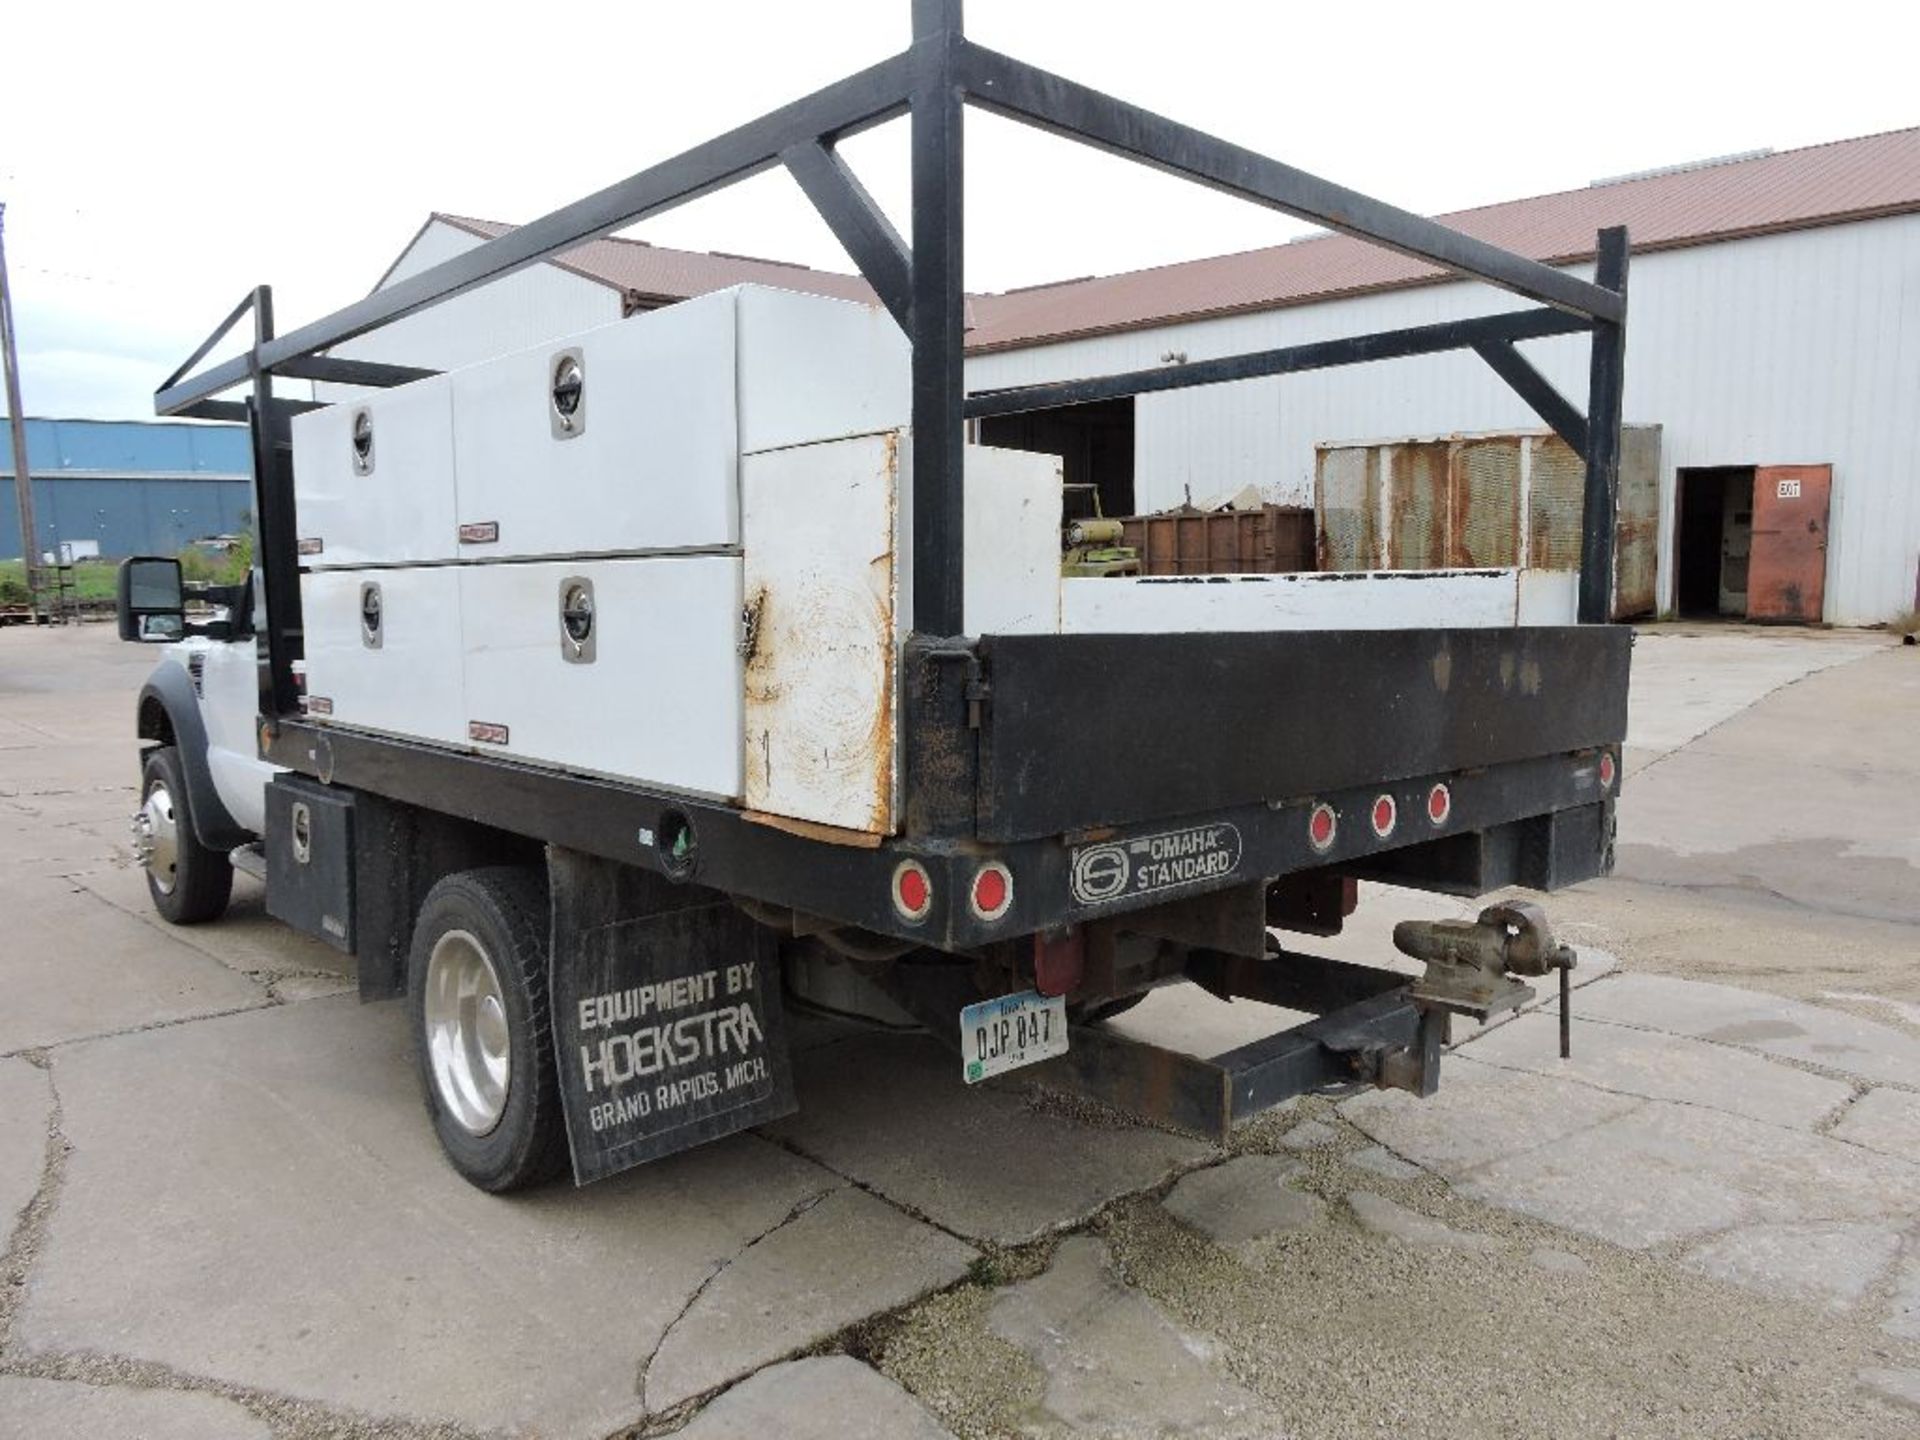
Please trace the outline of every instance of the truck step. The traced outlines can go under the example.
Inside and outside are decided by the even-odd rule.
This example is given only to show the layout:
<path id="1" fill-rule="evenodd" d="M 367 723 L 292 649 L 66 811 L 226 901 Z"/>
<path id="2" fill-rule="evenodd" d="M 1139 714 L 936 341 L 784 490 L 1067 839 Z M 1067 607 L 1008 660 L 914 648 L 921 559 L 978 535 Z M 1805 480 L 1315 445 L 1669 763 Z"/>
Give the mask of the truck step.
<path id="1" fill-rule="evenodd" d="M 267 864 L 264 852 L 258 841 L 237 848 L 230 852 L 229 858 L 233 868 L 264 883 L 267 875 Z"/>

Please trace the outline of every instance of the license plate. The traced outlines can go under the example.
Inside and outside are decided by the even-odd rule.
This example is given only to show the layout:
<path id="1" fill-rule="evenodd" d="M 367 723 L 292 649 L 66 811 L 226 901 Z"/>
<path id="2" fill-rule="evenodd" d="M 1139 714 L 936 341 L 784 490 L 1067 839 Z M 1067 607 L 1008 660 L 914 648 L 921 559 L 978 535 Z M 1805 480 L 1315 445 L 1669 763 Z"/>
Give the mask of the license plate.
<path id="1" fill-rule="evenodd" d="M 1065 1053 L 1069 1047 L 1064 996 L 1049 997 L 1030 991 L 977 1002 L 964 1008 L 959 1016 L 965 1081 L 970 1084 Z"/>

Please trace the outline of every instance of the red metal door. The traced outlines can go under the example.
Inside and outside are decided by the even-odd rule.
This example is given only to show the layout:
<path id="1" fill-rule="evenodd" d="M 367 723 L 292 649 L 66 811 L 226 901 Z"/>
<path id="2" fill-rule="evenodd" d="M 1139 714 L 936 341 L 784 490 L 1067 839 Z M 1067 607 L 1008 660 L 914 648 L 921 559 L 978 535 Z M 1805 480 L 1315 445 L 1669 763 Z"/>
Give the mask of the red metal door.
<path id="1" fill-rule="evenodd" d="M 1830 465 L 1762 466 L 1755 470 L 1748 596 L 1748 619 L 1818 624 L 1822 621 L 1832 469 Z"/>

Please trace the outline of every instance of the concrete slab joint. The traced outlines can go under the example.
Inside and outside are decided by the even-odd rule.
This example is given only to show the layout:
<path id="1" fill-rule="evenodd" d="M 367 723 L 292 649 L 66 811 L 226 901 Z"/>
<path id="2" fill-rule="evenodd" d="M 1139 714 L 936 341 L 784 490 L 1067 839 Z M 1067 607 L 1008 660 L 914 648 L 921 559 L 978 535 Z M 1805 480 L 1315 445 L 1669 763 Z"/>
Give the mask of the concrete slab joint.
<path id="1" fill-rule="evenodd" d="M 641 1377 L 641 1397 L 648 1411 L 669 1408 L 828 1337 L 869 1315 L 894 1309 L 963 1277 L 978 1252 L 859 1189 L 844 1185 L 826 1192 L 750 1243 L 706 1281 L 664 1332 Z"/>

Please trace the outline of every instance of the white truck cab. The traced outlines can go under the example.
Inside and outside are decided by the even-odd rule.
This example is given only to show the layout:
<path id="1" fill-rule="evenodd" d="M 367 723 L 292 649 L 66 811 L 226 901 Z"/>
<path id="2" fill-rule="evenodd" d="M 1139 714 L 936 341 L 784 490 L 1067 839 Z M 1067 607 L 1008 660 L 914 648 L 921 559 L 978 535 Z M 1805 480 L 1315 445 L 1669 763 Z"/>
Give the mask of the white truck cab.
<path id="1" fill-rule="evenodd" d="M 251 620 L 257 612 L 257 576 L 227 591 L 205 620 L 188 619 L 187 594 L 176 561 L 149 557 L 129 562 L 121 590 L 133 590 L 144 606 L 122 620 L 122 637 L 152 641 L 172 634 L 139 697 L 138 726 L 141 739 L 161 742 L 143 754 L 140 806 L 132 821 L 135 852 L 145 869 L 155 907 L 175 924 L 215 919 L 226 909 L 233 865 L 260 870 L 267 787 L 282 768 L 260 758 L 257 731 L 259 705 L 257 645 Z"/>

